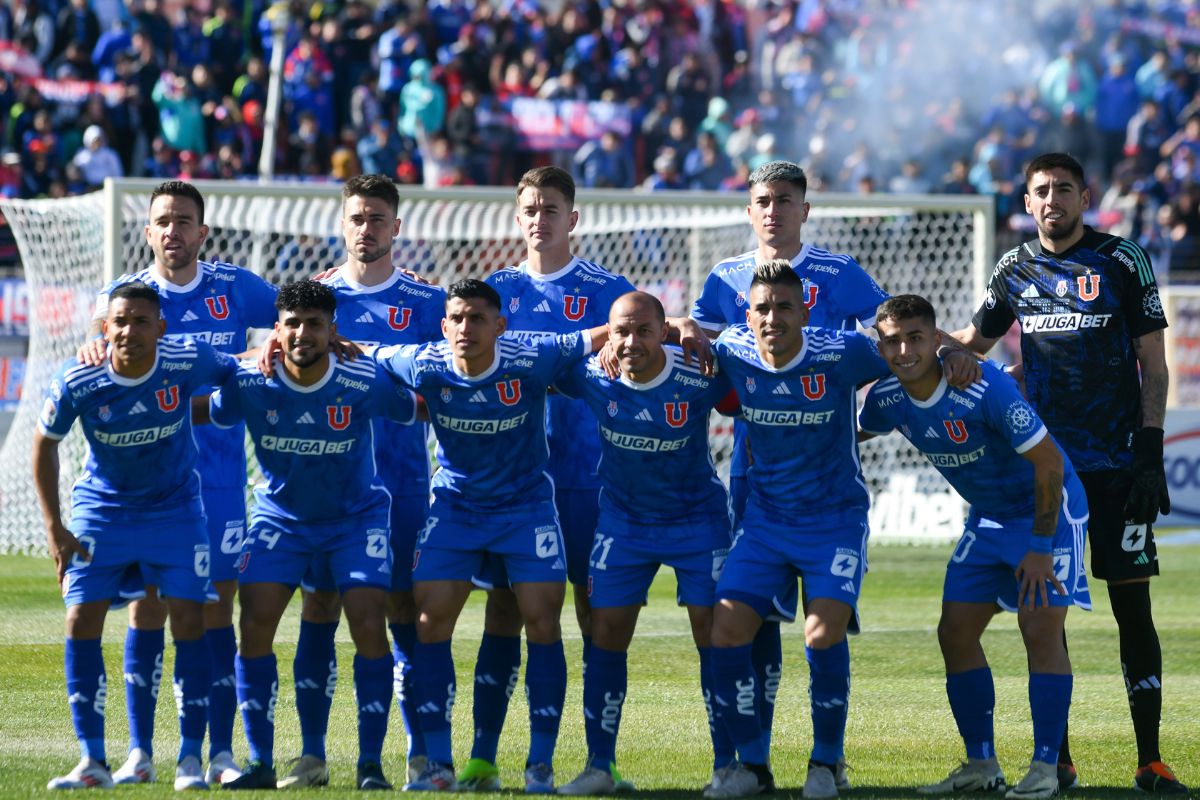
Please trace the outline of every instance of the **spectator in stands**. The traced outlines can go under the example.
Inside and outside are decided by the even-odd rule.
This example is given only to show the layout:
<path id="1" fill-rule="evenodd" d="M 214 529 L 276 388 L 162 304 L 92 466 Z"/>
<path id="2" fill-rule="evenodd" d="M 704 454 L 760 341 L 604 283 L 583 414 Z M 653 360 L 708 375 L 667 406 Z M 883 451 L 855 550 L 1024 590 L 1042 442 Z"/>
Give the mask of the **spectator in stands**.
<path id="1" fill-rule="evenodd" d="M 385 120 L 377 120 L 371 125 L 370 134 L 359 141 L 356 149 L 364 174 L 381 174 L 394 177 L 399 162 L 401 146 L 392 133 L 391 127 Z"/>
<path id="2" fill-rule="evenodd" d="M 1107 71 L 1098 86 L 1095 113 L 1095 125 L 1100 140 L 1099 145 L 1100 160 L 1103 168 L 1103 175 L 1110 175 L 1116 163 L 1122 158 L 1129 122 L 1137 112 L 1139 104 L 1138 92 L 1134 78 L 1130 73 L 1124 56 L 1117 52 L 1109 59 Z"/>
<path id="3" fill-rule="evenodd" d="M 190 150 L 201 153 L 207 151 L 204 122 L 200 104 L 195 96 L 193 87 L 186 77 L 168 71 L 163 73 L 150 95 L 158 111 L 159 124 L 163 137 L 170 146 L 177 150 Z"/>
<path id="4" fill-rule="evenodd" d="M 574 159 L 574 171 L 580 185 L 589 188 L 631 188 L 635 182 L 633 159 L 618 135 L 612 131 L 605 131 L 598 141 L 589 141 L 580 148 Z"/>
<path id="5" fill-rule="evenodd" d="M 654 171 L 642 184 L 641 188 L 652 192 L 672 190 L 681 190 L 686 188 L 676 165 L 676 153 L 670 148 L 664 148 L 656 158 L 654 162 Z"/>
<path id="6" fill-rule="evenodd" d="M 932 191 L 932 181 L 923 175 L 923 170 L 920 161 L 915 158 L 909 158 L 904 161 L 901 167 L 901 173 L 891 179 L 888 185 L 888 191 L 900 194 L 926 194 Z"/>
<path id="7" fill-rule="evenodd" d="M 1155 100 L 1149 98 L 1143 100 L 1138 112 L 1132 117 L 1127 128 L 1125 147 L 1125 154 L 1136 159 L 1138 171 L 1144 173 L 1152 170 L 1159 158 L 1161 149 L 1171 135 L 1171 126 Z"/>
<path id="8" fill-rule="evenodd" d="M 1041 98 L 1052 113 L 1059 114 L 1064 106 L 1069 103 L 1082 115 L 1088 114 L 1094 106 L 1097 82 L 1095 73 L 1088 62 L 1080 58 L 1076 43 L 1068 41 L 1061 46 L 1059 57 L 1047 65 L 1038 82 Z"/>
<path id="9" fill-rule="evenodd" d="M 683 178 L 688 189 L 708 190 L 712 191 L 719 190 L 723 181 L 731 175 L 733 169 L 728 159 L 720 148 L 717 138 L 713 133 L 706 131 L 698 135 L 696 145 L 685 157 L 683 167 Z"/>
<path id="10" fill-rule="evenodd" d="M 68 4 L 62 7 L 58 13 L 55 29 L 56 37 L 55 52 L 59 53 L 65 50 L 68 43 L 74 42 L 85 52 L 91 54 L 101 34 L 99 21 L 96 15 L 89 7 L 88 0 L 71 0 Z"/>
<path id="11" fill-rule="evenodd" d="M 430 62 L 423 59 L 418 59 L 412 63 L 409 71 L 410 79 L 403 87 L 400 93 L 401 114 L 397 124 L 398 131 L 404 136 L 415 141 L 420 134 L 431 135 L 442 131 L 446 112 L 446 100 L 444 90 L 432 79 Z"/>

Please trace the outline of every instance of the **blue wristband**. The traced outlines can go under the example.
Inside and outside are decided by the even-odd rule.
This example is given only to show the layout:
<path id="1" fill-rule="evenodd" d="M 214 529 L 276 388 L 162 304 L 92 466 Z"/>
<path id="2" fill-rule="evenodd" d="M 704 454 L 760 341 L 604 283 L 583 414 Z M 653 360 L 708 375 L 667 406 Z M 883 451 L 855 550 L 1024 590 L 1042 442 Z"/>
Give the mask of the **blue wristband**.
<path id="1" fill-rule="evenodd" d="M 1052 552 L 1053 536 L 1044 536 L 1032 533 L 1031 538 L 1030 550 L 1040 554 L 1048 554 Z"/>

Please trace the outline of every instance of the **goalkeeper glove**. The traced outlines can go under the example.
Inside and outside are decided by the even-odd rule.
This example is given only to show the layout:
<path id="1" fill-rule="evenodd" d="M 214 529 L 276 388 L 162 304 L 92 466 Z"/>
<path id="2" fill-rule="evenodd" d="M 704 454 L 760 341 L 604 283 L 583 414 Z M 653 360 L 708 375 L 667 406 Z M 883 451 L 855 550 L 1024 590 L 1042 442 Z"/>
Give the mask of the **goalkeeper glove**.
<path id="1" fill-rule="evenodd" d="M 1163 429 L 1147 427 L 1133 433 L 1132 446 L 1134 458 L 1132 468 L 1132 484 L 1125 508 L 1125 518 L 1139 524 L 1155 522 L 1159 512 L 1166 514 L 1170 512 L 1170 502 L 1163 460 Z"/>

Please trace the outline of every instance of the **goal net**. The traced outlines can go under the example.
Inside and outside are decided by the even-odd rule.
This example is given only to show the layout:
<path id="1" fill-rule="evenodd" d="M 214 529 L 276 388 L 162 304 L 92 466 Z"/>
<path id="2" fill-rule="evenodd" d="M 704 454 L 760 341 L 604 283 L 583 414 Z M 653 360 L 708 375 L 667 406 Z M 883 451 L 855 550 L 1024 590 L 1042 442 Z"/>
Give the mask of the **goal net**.
<path id="1" fill-rule="evenodd" d="M 0 200 L 0 208 L 17 236 L 30 294 L 30 347 L 22 397 L 10 432 L 0 450 L 0 552 L 44 551 L 43 525 L 33 486 L 31 464 L 32 438 L 48 380 L 62 360 L 72 355 L 86 334 L 97 290 L 115 275 L 149 266 L 153 258 L 143 233 L 154 180 L 110 180 L 103 193 L 52 201 Z M 811 195 L 813 207 L 803 238 L 836 252 L 851 253 L 887 292 L 920 292 L 935 304 L 946 327 L 965 324 L 980 296 L 992 259 L 992 209 L 989 199 L 870 195 Z M 575 251 L 662 298 L 669 314 L 686 314 L 713 263 L 754 248 L 743 195 L 689 193 L 581 192 L 577 202 L 581 217 L 574 236 Z M 206 199 L 205 218 L 211 229 L 202 258 L 239 264 L 277 283 L 308 277 L 344 260 L 340 231 L 340 186 L 332 184 L 197 182 Z M 401 232 L 394 249 L 396 263 L 444 286 L 463 277 L 479 277 L 522 260 L 524 249 L 514 217 L 516 200 L 510 189 L 418 189 L 401 191 Z M 873 537 L 916 541 L 958 536 L 964 508 L 924 459 L 897 435 L 862 445 L 863 469 L 873 491 Z M 86 453 L 78 428 L 61 445 L 63 508 L 69 507 L 69 490 Z M 726 471 L 731 443 L 731 422 L 713 415 L 714 461 Z"/>

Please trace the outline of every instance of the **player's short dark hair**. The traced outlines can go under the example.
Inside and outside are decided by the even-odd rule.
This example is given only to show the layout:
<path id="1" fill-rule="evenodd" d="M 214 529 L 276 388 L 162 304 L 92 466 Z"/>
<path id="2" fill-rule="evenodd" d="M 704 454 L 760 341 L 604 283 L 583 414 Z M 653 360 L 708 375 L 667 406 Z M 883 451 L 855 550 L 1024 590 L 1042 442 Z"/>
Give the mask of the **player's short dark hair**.
<path id="1" fill-rule="evenodd" d="M 756 285 L 781 286 L 790 286 L 796 288 L 798 292 L 803 286 L 803 279 L 797 274 L 790 261 L 786 259 L 776 258 L 756 265 L 750 287 L 751 291 Z"/>
<path id="2" fill-rule="evenodd" d="M 280 311 L 315 310 L 327 312 L 332 318 L 336 309 L 336 298 L 332 290 L 328 286 L 313 280 L 307 279 L 284 284 L 280 289 L 275 302 L 275 308 Z"/>
<path id="3" fill-rule="evenodd" d="M 632 291 L 620 296 L 613 304 L 614 308 L 618 302 L 627 299 L 633 299 L 640 303 L 650 306 L 656 318 L 659 323 L 665 323 L 666 318 L 665 310 L 660 300 L 652 294 L 640 291 Z"/>
<path id="4" fill-rule="evenodd" d="M 784 160 L 777 160 L 762 164 L 751 172 L 747 179 L 748 188 L 752 189 L 755 185 L 778 182 L 787 182 L 793 184 L 803 196 L 807 192 L 808 179 L 803 169 L 797 164 Z"/>
<path id="5" fill-rule="evenodd" d="M 110 292 L 108 296 L 109 306 L 115 300 L 119 299 L 132 300 L 144 300 L 153 304 L 157 310 L 161 305 L 161 299 L 156 290 L 144 282 L 136 281 L 120 284 Z"/>
<path id="6" fill-rule="evenodd" d="M 1028 185 L 1036 173 L 1049 171 L 1055 169 L 1062 169 L 1070 173 L 1073 178 L 1077 180 L 1081 189 L 1087 188 L 1083 166 L 1070 154 L 1058 152 L 1051 152 L 1042 154 L 1034 158 L 1027 167 L 1024 174 L 1026 186 Z"/>
<path id="7" fill-rule="evenodd" d="M 936 312 L 931 302 L 922 296 L 914 294 L 903 294 L 894 296 L 880 304 L 876 312 L 876 323 L 887 320 L 899 321 L 916 318 L 928 321 L 936 330 Z"/>
<path id="8" fill-rule="evenodd" d="M 563 194 L 569 206 L 573 206 L 575 198 L 576 187 L 575 182 L 570 173 L 556 166 L 544 166 L 531 169 L 524 173 L 517 185 L 516 192 L 518 200 L 522 191 L 529 187 L 541 189 L 546 188 L 554 188 Z"/>
<path id="9" fill-rule="evenodd" d="M 194 185 L 185 181 L 177 180 L 168 180 L 157 185 L 151 192 L 150 201 L 151 206 L 158 197 L 163 196 L 181 197 L 192 200 L 198 208 L 198 223 L 204 224 L 205 203 L 202 194 Z"/>
<path id="10" fill-rule="evenodd" d="M 342 191 L 343 202 L 353 197 L 364 197 L 384 200 L 394 213 L 398 213 L 399 201 L 399 193 L 393 181 L 384 174 L 366 174 L 352 177 L 345 182 Z"/>
<path id="11" fill-rule="evenodd" d="M 476 279 L 464 279 L 451 284 L 447 292 L 447 302 L 456 298 L 464 300 L 481 299 L 489 306 L 499 312 L 501 308 L 501 298 L 497 291 L 491 286 L 483 281 Z"/>

